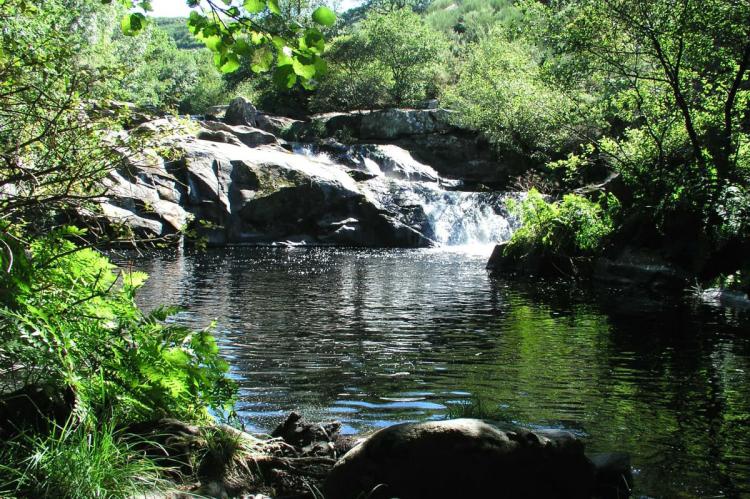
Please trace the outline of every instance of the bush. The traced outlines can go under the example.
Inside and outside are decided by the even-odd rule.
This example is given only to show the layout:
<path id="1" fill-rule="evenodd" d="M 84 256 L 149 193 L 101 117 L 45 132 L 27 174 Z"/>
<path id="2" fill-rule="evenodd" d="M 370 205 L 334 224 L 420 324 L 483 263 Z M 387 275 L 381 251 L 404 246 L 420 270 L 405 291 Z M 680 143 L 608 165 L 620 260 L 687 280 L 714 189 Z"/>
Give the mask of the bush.
<path id="1" fill-rule="evenodd" d="M 219 72 L 214 66 L 212 54 L 206 49 L 192 50 L 189 54 L 193 57 L 197 70 L 196 79 L 194 85 L 185 91 L 178 105 L 178 110 L 185 114 L 203 114 L 210 106 L 225 104 L 234 96 L 230 96 L 225 83 Z"/>
<path id="2" fill-rule="evenodd" d="M 489 36 L 470 46 L 456 84 L 446 92 L 446 104 L 458 112 L 458 118 L 463 125 L 482 131 L 500 151 L 516 153 L 533 160 L 540 165 L 575 145 L 580 141 L 576 128 L 584 123 L 573 110 L 573 103 L 564 93 L 545 83 L 540 65 L 542 55 L 538 49 L 523 41 L 509 39 L 503 30 L 494 30 Z"/>
<path id="3" fill-rule="evenodd" d="M 332 43 L 328 56 L 329 72 L 322 80 L 311 100 L 311 108 L 315 111 L 348 110 L 356 109 L 371 110 L 385 107 L 391 100 L 389 93 L 394 83 L 385 66 L 378 61 L 366 56 L 366 49 L 361 38 L 349 34 L 335 39 Z"/>
<path id="4" fill-rule="evenodd" d="M 605 198 L 607 209 L 603 208 L 600 204 L 574 194 L 565 195 L 561 201 L 548 202 L 537 190 L 531 189 L 524 200 L 511 206 L 511 212 L 520 219 L 521 225 L 515 232 L 506 247 L 505 254 L 517 258 L 524 258 L 529 256 L 556 259 L 561 258 L 566 259 L 587 258 L 595 255 L 601 251 L 606 237 L 612 233 L 614 226 L 611 214 L 617 207 L 617 200 L 611 196 Z"/>
<path id="5" fill-rule="evenodd" d="M 411 105 L 430 97 L 434 97 L 436 91 L 431 83 L 440 71 L 441 61 L 447 49 L 444 37 L 425 23 L 423 19 L 407 8 L 383 14 L 373 13 L 355 27 L 353 33 L 334 40 L 328 53 L 329 71 L 322 79 L 318 90 L 313 97 L 312 105 L 314 109 L 322 111 L 361 109 L 371 109 L 389 106 Z"/>
<path id="6" fill-rule="evenodd" d="M 3 267 L 12 267 L 11 272 L 2 274 L 3 301 L 0 305 L 0 372 L 12 373 L 13 379 L 1 380 L 15 386 L 41 385 L 57 387 L 61 390 L 71 387 L 76 396 L 76 411 L 81 416 L 90 413 L 105 420 L 112 417 L 127 422 L 156 419 L 166 416 L 195 420 L 208 420 L 207 407 L 223 408 L 232 401 L 233 385 L 225 376 L 229 366 L 219 357 L 217 343 L 209 331 L 193 331 L 178 325 L 164 322 L 174 310 L 160 309 L 146 316 L 134 303 L 135 292 L 147 277 L 141 273 L 115 273 L 115 267 L 95 250 L 79 248 L 67 238 L 83 235 L 77 229 L 65 228 L 32 241 L 25 252 L 14 252 L 12 262 L 2 258 Z M 3 242 L 10 248 L 14 241 L 4 238 Z"/>
<path id="7" fill-rule="evenodd" d="M 458 43 L 467 42 L 475 42 L 489 34 L 494 27 L 501 26 L 511 29 L 522 17 L 521 12 L 512 0 L 464 0 L 457 2 L 453 0 L 438 0 L 431 2 L 425 16 L 427 23 L 439 31 L 449 35 Z"/>

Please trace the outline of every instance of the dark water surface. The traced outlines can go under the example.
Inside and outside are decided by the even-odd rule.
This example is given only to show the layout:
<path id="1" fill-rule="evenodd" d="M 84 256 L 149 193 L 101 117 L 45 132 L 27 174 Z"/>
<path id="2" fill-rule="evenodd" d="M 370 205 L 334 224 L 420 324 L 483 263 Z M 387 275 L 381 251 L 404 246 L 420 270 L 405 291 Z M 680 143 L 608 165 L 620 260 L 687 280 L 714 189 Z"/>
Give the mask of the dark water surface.
<path id="1" fill-rule="evenodd" d="M 174 303 L 187 308 L 177 319 L 202 328 L 215 319 L 222 347 L 241 386 L 239 410 L 251 430 L 268 432 L 293 408 L 312 420 L 340 419 L 350 433 L 400 422 L 442 418 L 460 413 L 464 403 L 474 400 L 496 420 L 525 426 L 568 429 L 585 438 L 588 450 L 631 452 L 636 471 L 636 493 L 659 497 L 750 497 L 750 312 L 710 307 L 679 298 L 673 300 L 599 289 L 583 290 L 564 283 L 520 282 L 490 278 L 484 268 L 486 257 L 428 250 L 351 251 L 328 249 L 261 249 L 239 248 L 196 254 L 161 254 L 130 258 L 131 265 L 152 275 L 140 298 L 141 304 Z"/>

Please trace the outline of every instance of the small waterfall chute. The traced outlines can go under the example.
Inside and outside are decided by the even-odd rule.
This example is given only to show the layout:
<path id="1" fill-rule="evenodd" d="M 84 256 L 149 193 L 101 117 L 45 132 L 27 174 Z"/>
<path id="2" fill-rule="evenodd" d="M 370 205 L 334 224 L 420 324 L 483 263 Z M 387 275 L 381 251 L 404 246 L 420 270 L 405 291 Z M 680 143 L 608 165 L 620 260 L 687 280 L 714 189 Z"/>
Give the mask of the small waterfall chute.
<path id="1" fill-rule="evenodd" d="M 440 177 L 434 169 L 415 160 L 409 152 L 394 145 L 376 146 L 354 146 L 329 154 L 310 144 L 294 144 L 294 152 L 308 157 L 313 161 L 329 165 L 335 165 L 347 171 L 356 170 L 372 175 L 369 179 L 359 183 L 361 191 L 369 199 L 405 224 L 417 230 L 442 247 L 476 249 L 490 246 L 509 239 L 514 229 L 513 221 L 506 209 L 506 203 L 513 195 L 508 193 L 464 191 L 455 189 L 461 182 Z"/>

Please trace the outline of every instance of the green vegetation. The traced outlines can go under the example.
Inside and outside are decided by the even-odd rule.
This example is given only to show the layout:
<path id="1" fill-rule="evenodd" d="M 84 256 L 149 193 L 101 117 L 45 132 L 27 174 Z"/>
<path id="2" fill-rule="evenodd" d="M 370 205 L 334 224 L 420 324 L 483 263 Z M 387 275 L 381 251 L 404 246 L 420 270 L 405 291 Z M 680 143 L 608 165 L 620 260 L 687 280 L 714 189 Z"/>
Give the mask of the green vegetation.
<path id="1" fill-rule="evenodd" d="M 567 194 L 560 201 L 548 202 L 539 192 L 532 188 L 521 202 L 511 205 L 511 212 L 521 220 L 521 226 L 513 235 L 505 249 L 506 256 L 533 261 L 541 261 L 542 266 L 550 261 L 561 273 L 573 273 L 577 271 L 577 263 L 596 255 L 602 248 L 604 242 L 614 229 L 612 211 L 616 210 L 618 204 L 613 195 L 607 198 L 605 204 L 609 204 L 609 210 L 604 210 L 601 204 L 573 194 Z"/>
<path id="2" fill-rule="evenodd" d="M 165 416 L 196 420 L 207 419 L 207 407 L 222 408 L 232 398 L 232 386 L 224 376 L 228 367 L 218 356 L 218 346 L 209 331 L 196 331 L 164 322 L 171 311 L 163 308 L 145 316 L 134 304 L 134 293 L 147 277 L 139 273 L 115 274 L 113 265 L 94 250 L 79 248 L 65 237 L 82 235 L 79 230 L 65 227 L 34 239 L 23 254 L 16 254 L 4 288 L 8 294 L 0 314 L 3 321 L 3 350 L 0 359 L 0 370 L 20 372 L 23 385 L 53 386 L 61 390 L 72 389 L 76 396 L 77 410 L 101 417 L 132 421 L 149 420 Z M 38 289 L 50 290 L 39 294 Z"/>
<path id="3" fill-rule="evenodd" d="M 166 33 L 175 43 L 177 48 L 185 50 L 204 48 L 206 46 L 195 38 L 189 30 L 187 24 L 187 20 L 183 18 L 154 18 L 153 23 L 160 30 Z"/>
<path id="4" fill-rule="evenodd" d="M 213 53 L 215 66 L 223 73 L 233 73 L 242 66 L 241 61 L 250 58 L 253 73 L 264 73 L 274 68 L 274 81 L 281 88 L 291 88 L 297 83 L 308 88 L 314 86 L 313 77 L 325 73 L 325 64 L 321 57 L 325 46 L 324 34 L 317 27 L 304 27 L 294 15 L 306 13 L 309 7 L 315 7 L 310 13 L 310 20 L 323 28 L 333 26 L 336 21 L 336 14 L 325 5 L 315 5 L 309 2 L 298 2 L 296 7 L 276 0 L 247 0 L 241 1 L 225 0 L 220 4 L 208 1 L 204 9 L 194 0 L 186 0 L 188 6 L 193 7 L 187 22 L 190 32 Z M 127 10 L 119 23 L 125 36 L 134 36 L 139 34 L 151 23 L 146 16 L 151 9 L 151 2 L 147 0 L 118 0 Z M 102 0 L 106 4 L 111 4 L 114 0 Z"/>
<path id="5" fill-rule="evenodd" d="M 479 42 L 468 46 L 455 85 L 450 88 L 446 99 L 448 106 L 460 110 L 459 121 L 466 125 L 486 133 L 500 150 L 517 152 L 541 165 L 559 155 L 577 141 L 577 131 L 595 117 L 590 115 L 573 121 L 576 115 L 572 100 L 567 93 L 544 80 L 541 64 L 543 53 L 526 39 L 511 40 L 504 29 L 494 28 Z"/>
<path id="6" fill-rule="evenodd" d="M 493 29 L 502 28 L 507 31 L 512 31 L 519 23 L 524 18 L 521 11 L 513 0 L 436 0 L 430 3 L 425 15 L 426 21 L 436 29 L 448 35 L 458 44 L 462 44 L 479 41 L 486 38 Z"/>
<path id="7" fill-rule="evenodd" d="M 440 34 L 428 26 L 422 18 L 408 9 L 399 9 L 384 14 L 374 13 L 358 24 L 351 34 L 342 36 L 334 40 L 329 51 L 330 64 L 328 74 L 322 79 L 319 90 L 313 96 L 312 107 L 317 110 L 372 109 L 388 106 L 412 105 L 425 98 L 434 97 L 437 91 L 435 81 L 439 76 L 439 62 L 444 58 L 447 47 Z"/>
<path id="8" fill-rule="evenodd" d="M 175 106 L 188 86 L 184 56 L 162 32 L 148 28 L 140 45 L 116 33 L 111 21 L 119 16 L 118 10 L 90 0 L 44 2 L 43 10 L 30 0 L 7 0 L 0 10 L 0 219 L 0 425 L 2 465 L 0 493 L 31 497 L 125 497 L 160 487 L 158 467 L 123 439 L 119 427 L 168 416 L 195 422 L 210 422 L 209 408 L 219 415 L 232 407 L 234 388 L 210 330 L 193 331 L 166 320 L 176 310 L 165 308 L 146 314 L 135 305 L 134 296 L 146 275 L 120 271 L 95 248 L 105 248 L 111 235 L 102 233 L 94 222 L 87 228 L 76 228 L 88 220 L 79 214 L 97 212 L 95 200 L 106 191 L 101 181 L 136 146 L 116 133 L 130 117 L 129 106 L 110 104 L 114 97 L 162 107 Z"/>
<path id="9" fill-rule="evenodd" d="M 552 187 L 545 197 L 534 188 L 513 208 L 522 223 L 505 250 L 516 259 L 545 259 L 566 274 L 622 241 L 672 251 L 701 278 L 747 290 L 750 235 L 750 4 L 726 0 L 585 0 L 581 1 L 373 0 L 340 19 L 321 1 L 287 2 L 260 0 L 213 2 L 184 21 L 147 19 L 147 0 L 47 0 L 0 0 L 0 377 L 0 396 L 33 388 L 48 397 L 55 410 L 11 422 L 0 417 L 1 494 L 123 497 L 160 486 L 160 470 L 122 437 L 120 427 L 167 416 L 203 423 L 231 409 L 234 391 L 211 331 L 191 331 L 168 320 L 174 309 L 164 308 L 146 315 L 133 300 L 146 275 L 118 271 L 100 251 L 115 240 L 93 224 L 105 177 L 137 146 L 119 132 L 128 122 L 132 108 L 112 101 L 127 101 L 153 111 L 197 114 L 242 93 L 264 109 L 292 115 L 418 105 L 426 99 L 440 98 L 459 124 L 477 130 L 489 140 L 502 165 L 545 178 Z M 622 184 L 617 197 L 605 187 L 566 193 L 615 175 Z"/>
<path id="10" fill-rule="evenodd" d="M 136 444 L 129 441 L 109 423 L 105 423 L 100 427 L 93 427 L 88 424 L 70 424 L 53 429 L 49 435 L 25 435 L 5 443 L 0 454 L 0 492 L 3 496 L 48 497 L 62 497 L 66 498 L 85 497 L 124 498 L 165 491 L 171 486 L 161 477 L 163 470 L 136 450 Z"/>

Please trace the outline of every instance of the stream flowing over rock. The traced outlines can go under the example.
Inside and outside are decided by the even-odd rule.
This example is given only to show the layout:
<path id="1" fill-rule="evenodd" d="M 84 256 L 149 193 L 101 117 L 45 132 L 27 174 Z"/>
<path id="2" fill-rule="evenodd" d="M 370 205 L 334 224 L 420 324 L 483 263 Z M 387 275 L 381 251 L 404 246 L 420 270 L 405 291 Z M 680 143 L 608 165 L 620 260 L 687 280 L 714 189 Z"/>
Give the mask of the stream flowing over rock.
<path id="1" fill-rule="evenodd" d="M 445 179 L 434 169 L 397 144 L 360 142 L 348 146 L 328 138 L 317 145 L 301 142 L 289 143 L 273 134 L 281 126 L 293 127 L 298 123 L 262 114 L 244 99 L 238 99 L 215 113 L 225 115 L 224 121 L 209 120 L 187 123 L 171 117 L 152 120 L 124 133 L 158 137 L 156 145 L 126 159 L 125 164 L 107 177 L 108 196 L 100 202 L 104 217 L 110 225 L 127 227 L 140 237 L 167 237 L 188 228 L 212 245 L 235 244 L 338 245 L 376 247 L 426 247 L 438 245 L 490 244 L 508 239 L 512 229 L 505 208 L 506 195 L 499 193 L 466 191 L 462 179 Z M 392 110 L 351 118 L 358 121 L 364 136 L 395 140 L 450 131 L 442 110 Z"/>

